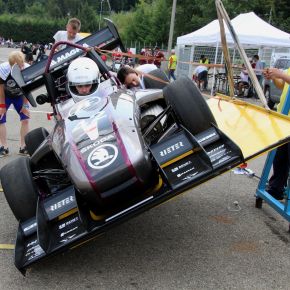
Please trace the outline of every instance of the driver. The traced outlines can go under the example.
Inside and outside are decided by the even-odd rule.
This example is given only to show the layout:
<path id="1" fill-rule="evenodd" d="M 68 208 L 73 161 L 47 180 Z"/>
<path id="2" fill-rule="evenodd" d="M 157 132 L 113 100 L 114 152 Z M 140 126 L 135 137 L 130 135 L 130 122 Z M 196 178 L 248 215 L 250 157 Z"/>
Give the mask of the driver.
<path id="1" fill-rule="evenodd" d="M 96 63 L 92 59 L 85 57 L 79 57 L 71 62 L 68 68 L 67 76 L 68 82 L 68 89 L 70 94 L 76 103 L 88 97 L 95 95 L 98 85 L 100 81 L 100 72 L 98 67 Z"/>

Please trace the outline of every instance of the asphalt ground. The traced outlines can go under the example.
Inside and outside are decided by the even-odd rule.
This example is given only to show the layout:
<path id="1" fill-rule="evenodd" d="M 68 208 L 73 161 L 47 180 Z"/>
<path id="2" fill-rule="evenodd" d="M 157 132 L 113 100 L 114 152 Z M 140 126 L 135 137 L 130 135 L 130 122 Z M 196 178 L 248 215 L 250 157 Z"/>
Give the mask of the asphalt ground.
<path id="1" fill-rule="evenodd" d="M 264 202 L 262 209 L 255 209 L 255 192 L 259 179 L 236 174 L 231 171 L 188 191 L 174 199 L 112 229 L 101 236 L 72 251 L 43 260 L 29 268 L 25 278 L 13 265 L 13 249 L 0 249 L 0 289 L 116 289 L 175 289 L 290 289 L 290 259 L 288 223 Z M 0 192 L 0 245 L 7 248 L 14 244 L 17 228 L 17 223 L 5 199 L 3 192 Z M 11 155 L 0 160 L 0 167 L 18 156 L 19 144 L 19 120 L 17 114 L 11 110 L 8 114 L 8 141 Z M 51 110 L 47 104 L 31 110 L 31 129 L 41 126 L 51 129 L 54 122 L 46 120 L 46 113 Z M 265 155 L 250 162 L 247 166 L 260 176 L 265 160 Z M 8 49 L 0 48 L 0 61 L 7 57 Z"/>

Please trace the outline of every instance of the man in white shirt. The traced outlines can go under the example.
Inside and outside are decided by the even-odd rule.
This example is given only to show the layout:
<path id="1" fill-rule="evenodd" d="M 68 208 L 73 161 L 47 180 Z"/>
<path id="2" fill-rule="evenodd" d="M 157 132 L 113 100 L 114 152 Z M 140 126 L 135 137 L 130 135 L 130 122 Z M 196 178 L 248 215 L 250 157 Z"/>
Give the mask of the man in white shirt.
<path id="1" fill-rule="evenodd" d="M 206 66 L 200 65 L 198 66 L 197 66 L 194 72 L 194 73 L 198 88 L 202 90 L 207 88 L 207 84 L 208 80 L 207 79 L 208 75 L 208 71 Z"/>
<path id="2" fill-rule="evenodd" d="M 79 19 L 75 18 L 70 18 L 66 26 L 66 31 L 63 31 L 61 30 L 57 32 L 56 33 L 53 37 L 55 41 L 55 43 L 61 41 L 68 41 L 74 43 L 75 43 L 82 39 L 83 37 L 80 36 L 79 33 L 81 27 L 81 23 Z M 58 51 L 65 48 L 67 46 L 65 45 L 59 45 L 56 50 Z"/>
<path id="3" fill-rule="evenodd" d="M 262 76 L 262 74 L 264 67 L 263 63 L 259 60 L 259 56 L 258 55 L 254 55 L 253 57 L 253 61 L 255 64 L 255 66 L 254 70 L 257 78 L 260 84 L 261 84 Z"/>
<path id="4" fill-rule="evenodd" d="M 244 64 L 242 64 L 242 69 L 240 75 L 240 79 L 238 83 L 238 96 L 242 96 L 247 97 L 248 90 L 245 90 L 249 88 L 249 78 L 248 73 Z"/>

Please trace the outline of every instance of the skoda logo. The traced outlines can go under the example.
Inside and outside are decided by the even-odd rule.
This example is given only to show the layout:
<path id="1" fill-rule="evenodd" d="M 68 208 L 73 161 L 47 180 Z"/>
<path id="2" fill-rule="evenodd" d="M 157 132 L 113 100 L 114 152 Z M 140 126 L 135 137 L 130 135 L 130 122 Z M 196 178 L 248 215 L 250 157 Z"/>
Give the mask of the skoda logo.
<path id="1" fill-rule="evenodd" d="M 118 150 L 116 146 L 111 144 L 103 144 L 94 149 L 89 155 L 88 158 L 88 164 L 91 168 L 96 169 L 101 169 L 106 167 L 112 164 L 116 159 L 118 155 Z"/>

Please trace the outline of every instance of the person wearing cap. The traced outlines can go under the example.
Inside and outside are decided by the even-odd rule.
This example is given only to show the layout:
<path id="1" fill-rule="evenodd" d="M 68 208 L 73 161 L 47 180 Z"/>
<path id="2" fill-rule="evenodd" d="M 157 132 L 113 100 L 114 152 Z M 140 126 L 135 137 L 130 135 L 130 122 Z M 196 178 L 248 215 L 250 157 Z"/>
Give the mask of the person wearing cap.
<path id="1" fill-rule="evenodd" d="M 173 49 L 171 52 L 171 55 L 168 62 L 168 78 L 170 81 L 171 77 L 175 80 L 176 80 L 175 74 L 174 74 L 176 69 L 177 63 L 177 55 L 176 57 L 175 52 Z"/>
<path id="2" fill-rule="evenodd" d="M 154 50 L 154 63 L 159 69 L 161 66 L 161 62 L 164 61 L 165 57 L 162 51 L 160 51 L 160 48 L 156 46 Z"/>
<path id="3" fill-rule="evenodd" d="M 203 66 L 206 67 L 206 71 L 204 71 L 203 80 L 203 88 L 201 88 L 205 90 L 207 89 L 208 81 L 208 70 L 209 70 L 208 66 Z M 206 65 L 210 63 L 209 59 L 206 57 L 204 56 L 206 55 L 201 55 L 200 58 L 199 62 L 201 65 L 204 64 Z"/>

